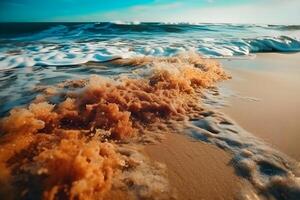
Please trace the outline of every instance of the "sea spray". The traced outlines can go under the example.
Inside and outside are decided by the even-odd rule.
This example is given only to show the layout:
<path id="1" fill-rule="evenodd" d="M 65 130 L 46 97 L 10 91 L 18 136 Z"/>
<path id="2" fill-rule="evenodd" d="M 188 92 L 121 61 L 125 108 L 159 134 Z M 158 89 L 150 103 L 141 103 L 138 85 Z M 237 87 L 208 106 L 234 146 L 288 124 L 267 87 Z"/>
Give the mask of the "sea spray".
<path id="1" fill-rule="evenodd" d="M 1 195 L 9 196 L 22 199 L 104 199 L 117 197 L 122 198 L 127 197 L 131 199 L 168 199 L 173 198 L 166 177 L 164 166 L 148 160 L 137 149 L 138 145 L 155 141 L 168 129 L 166 125 L 169 120 L 182 121 L 189 113 L 201 111 L 197 96 L 203 88 L 209 87 L 216 82 L 228 78 L 217 62 L 207 60 L 194 53 L 170 58 L 150 58 L 143 60 L 138 59 L 121 61 L 123 65 L 136 62 L 152 68 L 151 73 L 135 78 L 122 77 L 114 79 L 110 79 L 94 76 L 87 80 L 83 80 L 67 82 L 45 89 L 44 95 L 39 95 L 28 107 L 12 109 L 9 115 L 1 120 L 1 160 Z M 61 96 L 61 100 L 55 104 L 50 101 L 55 96 Z M 141 71 L 141 66 L 136 68 Z"/>

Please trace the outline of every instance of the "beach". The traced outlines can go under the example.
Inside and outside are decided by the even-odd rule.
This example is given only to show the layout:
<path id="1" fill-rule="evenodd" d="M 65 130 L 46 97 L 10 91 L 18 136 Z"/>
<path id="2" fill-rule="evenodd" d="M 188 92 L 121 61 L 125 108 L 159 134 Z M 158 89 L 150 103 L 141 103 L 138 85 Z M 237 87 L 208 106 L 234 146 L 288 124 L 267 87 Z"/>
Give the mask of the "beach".
<path id="1" fill-rule="evenodd" d="M 16 27 L 14 33 L 0 31 L 0 89 L 0 199 L 3 195 L 9 199 L 42 199 L 47 200 L 84 199 L 173 200 L 177 199 L 232 200 L 298 200 L 300 196 L 299 133 L 300 102 L 299 77 L 300 50 L 299 27 L 286 25 L 157 23 L 126 23 L 102 22 L 98 23 L 56 23 L 0 24 L 4 27 Z"/>
<path id="2" fill-rule="evenodd" d="M 222 60 L 221 62 L 226 70 L 233 78 L 218 84 L 225 90 L 223 99 L 225 103 L 220 110 L 237 122 L 242 127 L 263 140 L 274 148 L 278 149 L 293 158 L 299 160 L 299 127 L 298 123 L 299 115 L 298 105 L 300 101 L 300 94 L 298 89 L 299 81 L 298 77 L 300 72 L 299 64 L 300 58 L 299 54 L 278 54 L 272 53 L 268 54 L 258 54 L 255 59 L 243 60 Z M 146 153 L 152 158 L 167 165 L 170 182 L 177 190 L 179 199 L 235 199 L 239 198 L 241 194 L 239 191 L 245 188 L 245 183 L 230 164 L 234 156 L 213 145 L 205 143 L 183 135 L 175 134 L 170 134 L 161 144 L 146 146 Z M 256 198 L 254 195 L 248 198 Z"/>
<path id="3" fill-rule="evenodd" d="M 224 82 L 224 86 L 233 90 L 236 95 L 227 98 L 229 105 L 221 109 L 239 123 L 242 127 L 251 132 L 285 153 L 299 161 L 300 157 L 299 145 L 300 137 L 300 128 L 299 124 L 300 112 L 299 103 L 300 105 L 300 92 L 299 87 L 300 81 L 299 77 L 300 73 L 300 54 L 280 54 L 271 53 L 267 54 L 258 54 L 255 59 L 247 60 L 239 60 L 223 61 L 224 68 L 229 71 L 233 78 L 231 80 Z"/>

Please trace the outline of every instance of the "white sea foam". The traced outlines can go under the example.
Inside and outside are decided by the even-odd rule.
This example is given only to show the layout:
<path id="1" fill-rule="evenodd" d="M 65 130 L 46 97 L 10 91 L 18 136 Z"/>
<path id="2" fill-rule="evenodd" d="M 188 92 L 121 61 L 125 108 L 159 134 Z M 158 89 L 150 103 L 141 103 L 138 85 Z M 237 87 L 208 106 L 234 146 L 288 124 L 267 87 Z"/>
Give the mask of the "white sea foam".
<path id="1" fill-rule="evenodd" d="M 2 69 L 8 68 L 32 66 L 37 65 L 75 65 L 85 63 L 90 61 L 94 61 L 98 62 L 105 61 L 115 58 L 126 58 L 136 56 L 172 56 L 180 52 L 193 50 L 197 51 L 207 57 L 221 57 L 246 56 L 258 52 L 270 52 L 274 51 L 283 52 L 293 52 L 300 51 L 300 41 L 286 37 L 280 37 L 278 38 L 262 38 L 242 40 L 231 43 L 226 41 L 222 42 L 211 39 L 210 38 L 200 39 L 193 43 L 193 41 L 182 41 L 181 46 L 177 45 L 181 42 L 177 40 L 170 40 L 165 44 L 153 41 L 144 42 L 144 45 L 135 45 L 131 43 L 122 41 L 117 41 L 113 43 L 110 41 L 106 42 L 102 42 L 82 44 L 67 44 L 61 45 L 57 44 L 53 45 L 42 45 L 23 47 L 20 54 L 12 54 L 5 51 L 1 53 L 0 65 Z"/>
<path id="2" fill-rule="evenodd" d="M 296 52 L 300 51 L 300 36 L 299 27 L 295 26 L 272 26 L 229 24 L 169 23 L 151 23 L 129 22 L 118 22 L 74 24 L 60 24 L 32 33 L 9 36 L 0 39 L 3 45 L 0 48 L 0 69 L 41 65 L 73 65 L 85 63 L 91 61 L 99 62 L 108 60 L 119 57 L 124 58 L 136 56 L 172 56 L 183 51 L 195 51 L 207 57 L 220 58 L 225 57 L 248 56 L 258 52 Z"/>
<path id="3" fill-rule="evenodd" d="M 280 152 L 272 148 L 263 141 L 257 138 L 240 127 L 232 120 L 217 111 L 210 110 L 206 112 L 204 119 L 195 119 L 187 125 L 189 134 L 196 139 L 214 144 L 223 149 L 231 151 L 234 155 L 230 164 L 235 168 L 237 174 L 249 180 L 258 196 L 267 197 L 271 199 L 298 200 L 300 196 L 300 167 L 299 163 Z"/>
<path id="4" fill-rule="evenodd" d="M 138 25 L 141 23 L 138 21 L 114 21 L 110 22 L 112 23 L 120 25 Z"/>

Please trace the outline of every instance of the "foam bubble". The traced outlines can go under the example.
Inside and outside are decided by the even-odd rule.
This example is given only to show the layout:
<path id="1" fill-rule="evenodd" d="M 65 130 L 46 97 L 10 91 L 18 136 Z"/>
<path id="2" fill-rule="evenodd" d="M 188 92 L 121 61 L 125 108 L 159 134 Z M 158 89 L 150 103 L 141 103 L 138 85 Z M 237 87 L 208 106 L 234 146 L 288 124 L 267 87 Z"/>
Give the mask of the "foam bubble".
<path id="1" fill-rule="evenodd" d="M 231 119 L 214 109 L 213 111 L 209 101 L 209 109 L 205 111 L 204 118 L 200 119 L 193 119 L 193 121 L 187 122 L 187 129 L 190 135 L 196 139 L 214 144 L 221 148 L 232 152 L 234 156 L 231 162 L 231 164 L 235 169 L 238 175 L 248 180 L 254 188 L 258 200 L 259 199 L 275 199 L 294 200 L 298 199 L 300 194 L 299 175 L 300 172 L 299 163 L 286 155 L 274 149 L 263 141 L 244 130 Z M 249 194 L 243 194 L 247 196 Z"/>

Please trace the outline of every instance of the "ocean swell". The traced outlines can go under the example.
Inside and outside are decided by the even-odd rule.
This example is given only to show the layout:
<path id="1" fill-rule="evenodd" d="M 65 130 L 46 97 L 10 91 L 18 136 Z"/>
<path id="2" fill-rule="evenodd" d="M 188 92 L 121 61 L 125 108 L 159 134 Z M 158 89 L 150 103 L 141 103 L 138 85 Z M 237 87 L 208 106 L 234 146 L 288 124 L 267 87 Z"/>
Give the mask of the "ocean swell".
<path id="1" fill-rule="evenodd" d="M 181 52 L 190 51 L 194 51 L 201 54 L 205 57 L 211 57 L 215 58 L 249 56 L 254 53 L 267 52 L 300 52 L 300 34 L 298 26 L 245 25 L 231 24 L 204 24 L 182 23 L 146 23 L 112 22 L 102 22 L 100 23 L 6 23 L 0 25 L 1 29 L 0 34 L 0 69 L 7 69 L 19 67 L 42 66 L 55 66 L 76 65 L 86 63 L 90 61 L 95 62 L 100 62 L 110 60 L 116 58 L 130 58 L 140 56 L 173 56 Z"/>
<path id="2" fill-rule="evenodd" d="M 248 42 L 250 46 L 250 52 L 296 52 L 300 51 L 300 41 L 296 39 L 290 37 L 284 36 L 280 36 L 282 37 L 272 38 L 260 38 L 249 40 Z"/>
<path id="3" fill-rule="evenodd" d="M 0 65 L 1 69 L 6 69 L 20 67 L 43 66 L 58 66 L 77 65 L 89 62 L 101 62 L 111 60 L 117 58 L 127 58 L 149 56 L 172 56 L 184 51 L 194 51 L 211 58 L 235 57 L 240 56 L 248 56 L 253 53 L 274 52 L 296 52 L 300 51 L 300 41 L 291 37 L 283 36 L 278 37 L 269 37 L 249 39 L 242 39 L 227 41 L 219 41 L 215 39 L 198 39 L 195 41 L 186 40 L 182 41 L 178 40 L 170 40 L 166 43 L 158 43 L 154 41 L 135 41 L 115 39 L 109 41 L 103 41 L 84 43 L 72 43 L 66 42 L 51 44 L 29 44 L 25 46 L 13 47 L 10 45 L 2 47 L 0 54 Z"/>

